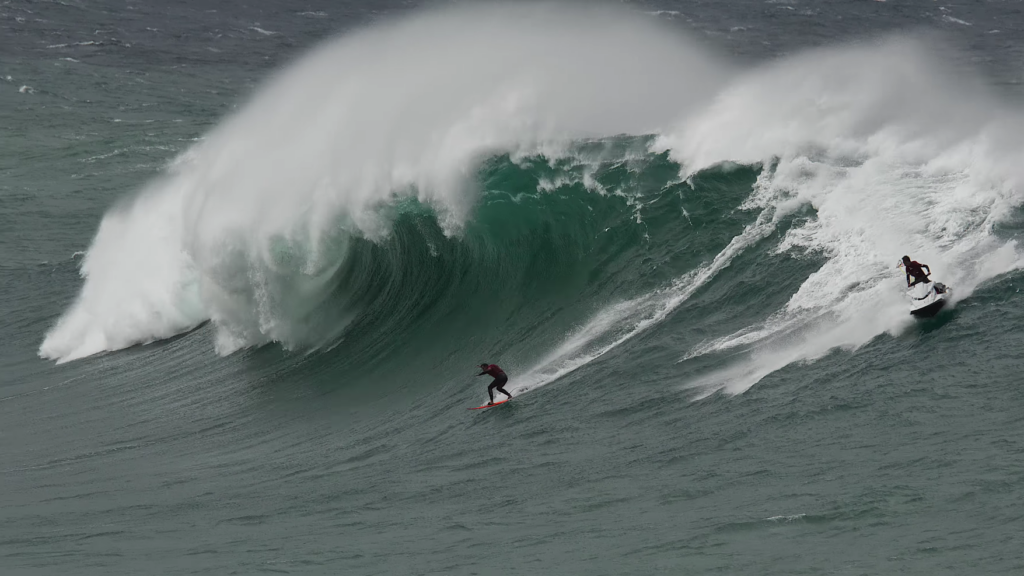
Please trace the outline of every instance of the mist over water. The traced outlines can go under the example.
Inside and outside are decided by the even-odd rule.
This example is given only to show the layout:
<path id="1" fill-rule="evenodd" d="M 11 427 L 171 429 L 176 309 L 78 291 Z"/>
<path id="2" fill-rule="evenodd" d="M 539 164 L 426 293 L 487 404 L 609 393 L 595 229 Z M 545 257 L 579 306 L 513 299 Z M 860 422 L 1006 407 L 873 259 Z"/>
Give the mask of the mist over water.
<path id="1" fill-rule="evenodd" d="M 476 168 L 489 157 L 541 155 L 553 162 L 570 154 L 572 141 L 624 134 L 657 134 L 649 155 L 667 151 L 683 178 L 725 161 L 756 165 L 766 170 L 746 204 L 763 214 L 713 260 L 649 293 L 611 302 L 531 370 L 530 388 L 584 364 L 662 320 L 744 249 L 773 231 L 777 220 L 809 204 L 817 216 L 788 231 L 776 252 L 823 253 L 828 259 L 770 319 L 699 346 L 701 353 L 787 338 L 786 353 L 771 352 L 773 367 L 816 357 L 835 346 L 856 347 L 883 332 L 895 333 L 909 325 L 890 266 L 903 251 L 922 257 L 963 299 L 981 282 L 1021 264 L 1014 242 L 992 238 L 991 227 L 1020 203 L 1019 115 L 988 94 L 978 80 L 944 66 L 924 39 L 896 39 L 878 43 L 814 50 L 747 70 L 733 68 L 655 20 L 606 7 L 527 5 L 449 8 L 389 21 L 329 42 L 274 76 L 247 104 L 178 160 L 167 175 L 106 216 L 81 268 L 87 281 L 77 301 L 45 338 L 39 354 L 62 361 L 168 337 L 212 318 L 220 354 L 276 340 L 289 347 L 314 345 L 340 335 L 358 311 L 337 315 L 330 337 L 308 325 L 338 289 L 355 238 L 379 242 L 390 235 L 396 212 L 407 198 L 432 211 L 447 238 L 465 242 L 462 232 L 481 200 Z M 740 392 L 761 377 L 731 388 Z"/>
<path id="2" fill-rule="evenodd" d="M 905 315 L 900 278 L 891 271 L 901 254 L 910 253 L 930 264 L 936 279 L 955 286 L 953 302 L 969 297 L 978 284 L 1022 266 L 1016 240 L 997 237 L 993 229 L 1021 205 L 1024 170 L 1015 159 L 1022 149 L 1021 114 L 986 91 L 976 77 L 945 67 L 934 55 L 944 53 L 923 40 L 895 39 L 878 44 L 814 51 L 752 71 L 725 89 L 711 107 L 661 138 L 655 148 L 664 149 L 687 170 L 695 171 L 726 159 L 744 163 L 759 162 L 768 167 L 764 181 L 775 218 L 809 205 L 816 217 L 788 232 L 774 251 L 786 253 L 821 253 L 828 260 L 802 284 L 786 305 L 763 322 L 705 344 L 685 357 L 740 347 L 753 350 L 751 358 L 703 382 L 741 393 L 770 372 L 796 361 L 816 359 L 836 347 L 855 349 L 882 333 L 896 334 L 915 323 Z"/>
<path id="3" fill-rule="evenodd" d="M 88 281 L 79 300 L 42 344 L 41 355 L 66 360 L 168 336 L 212 317 L 218 329 L 217 348 L 223 353 L 273 340 L 288 344 L 303 340 L 290 324 L 325 296 L 332 275 L 344 261 L 349 237 L 380 239 L 391 232 L 387 207 L 410 197 L 433 210 L 447 235 L 457 235 L 478 201 L 475 167 L 489 156 L 506 153 L 519 156 L 537 151 L 555 155 L 572 139 L 655 132 L 684 110 L 708 99 L 726 75 L 718 60 L 654 20 L 616 9 L 541 5 L 464 7 L 422 13 L 332 40 L 275 76 L 240 112 L 229 118 L 177 162 L 167 177 L 149 186 L 132 204 L 108 213 L 82 269 Z M 296 299 L 307 303 L 288 311 Z"/>

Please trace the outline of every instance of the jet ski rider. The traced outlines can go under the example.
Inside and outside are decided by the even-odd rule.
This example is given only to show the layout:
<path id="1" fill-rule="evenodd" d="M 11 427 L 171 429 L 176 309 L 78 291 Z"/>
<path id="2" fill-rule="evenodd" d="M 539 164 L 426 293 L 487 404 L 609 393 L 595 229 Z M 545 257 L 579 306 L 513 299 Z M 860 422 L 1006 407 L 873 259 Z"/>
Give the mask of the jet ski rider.
<path id="1" fill-rule="evenodd" d="M 902 257 L 902 265 L 907 276 L 908 287 L 912 287 L 919 283 L 926 283 L 930 282 L 929 276 L 931 272 L 929 266 L 912 260 L 906 255 Z M 927 268 L 927 274 L 925 271 Z"/>

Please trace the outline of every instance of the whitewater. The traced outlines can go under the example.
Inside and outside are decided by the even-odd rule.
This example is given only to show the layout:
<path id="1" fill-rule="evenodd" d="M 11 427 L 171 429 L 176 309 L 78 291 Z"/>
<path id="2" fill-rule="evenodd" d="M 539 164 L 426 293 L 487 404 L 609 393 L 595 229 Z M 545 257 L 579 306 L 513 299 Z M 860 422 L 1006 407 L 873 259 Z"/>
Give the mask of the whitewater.
<path id="1" fill-rule="evenodd" d="M 1016 241 L 1000 238 L 995 229 L 1021 202 L 1021 114 L 987 90 L 979 79 L 943 63 L 927 38 L 903 38 L 814 50 L 751 68 L 732 66 L 652 19 L 613 10 L 536 6 L 462 8 L 424 13 L 374 26 L 327 43 L 274 76 L 244 107 L 176 160 L 159 179 L 106 214 L 81 266 L 85 283 L 77 299 L 45 337 L 39 355 L 62 362 L 169 337 L 211 320 L 219 354 L 277 341 L 289 349 L 323 345 L 324 334 L 311 337 L 309 323 L 337 283 L 353 237 L 379 241 L 390 234 L 396 207 L 409 198 L 431 209 L 447 237 L 457 240 L 481 198 L 476 169 L 486 158 L 544 156 L 550 163 L 572 154 L 572 143 L 624 134 L 653 135 L 639 155 L 665 154 L 678 165 L 680 181 L 728 162 L 760 167 L 761 175 L 743 207 L 761 214 L 716 257 L 653 291 L 608 302 L 545 357 L 537 359 L 513 388 L 521 392 L 554 380 L 660 322 L 748 246 L 774 233 L 778 220 L 809 205 L 816 215 L 788 232 L 774 250 L 793 255 L 820 253 L 827 258 L 785 305 L 763 321 L 678 352 L 681 360 L 740 347 L 747 359 L 690 385 L 739 393 L 785 364 L 815 359 L 835 348 L 855 349 L 882 333 L 895 334 L 911 325 L 893 265 L 904 252 L 928 263 L 961 300 L 985 281 L 1022 265 Z M 356 311 L 334 320 L 328 340 L 340 338 Z M 629 193 L 588 183 L 593 194 Z"/>
<path id="2" fill-rule="evenodd" d="M 1015 3 L 632 0 L 626 3 L 411 3 L 406 0 L 221 3 L 8 0 L 0 9 L 0 315 L 0 574 L 445 574 L 1016 575 L 1024 571 L 1020 502 L 1024 493 L 1022 234 L 1024 10 Z M 906 253 L 953 289 L 953 301 L 932 319 L 912 318 L 898 261 Z M 481 412 L 490 378 L 476 377 L 481 362 L 502 366 L 515 401 Z"/>

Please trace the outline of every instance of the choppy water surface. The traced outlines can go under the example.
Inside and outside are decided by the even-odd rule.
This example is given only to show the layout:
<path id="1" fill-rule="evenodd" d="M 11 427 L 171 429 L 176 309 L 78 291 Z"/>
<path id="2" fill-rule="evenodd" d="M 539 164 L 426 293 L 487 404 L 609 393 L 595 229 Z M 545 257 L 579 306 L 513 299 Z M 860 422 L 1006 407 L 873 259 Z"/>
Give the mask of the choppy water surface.
<path id="1" fill-rule="evenodd" d="M 795 2 L 665 2 L 617 6 L 493 4 L 421 7 L 399 2 L 242 5 L 9 2 L 0 7 L 0 89 L 0 301 L 3 317 L 0 393 L 0 566 L 5 574 L 209 574 L 275 572 L 319 574 L 1019 574 L 1024 568 L 1021 294 L 1024 123 L 1021 104 L 1022 8 L 1012 3 Z M 952 306 L 930 321 L 910 318 L 895 263 L 907 252 L 955 290 Z M 485 360 L 506 368 L 516 401 L 491 411 L 467 412 L 487 399 L 474 367 Z"/>

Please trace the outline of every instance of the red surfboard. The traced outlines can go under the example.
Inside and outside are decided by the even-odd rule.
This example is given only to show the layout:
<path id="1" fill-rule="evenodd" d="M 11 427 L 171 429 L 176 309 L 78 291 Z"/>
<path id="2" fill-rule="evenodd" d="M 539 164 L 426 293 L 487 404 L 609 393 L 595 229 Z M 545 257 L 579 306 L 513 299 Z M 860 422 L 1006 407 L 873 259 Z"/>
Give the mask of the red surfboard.
<path id="1" fill-rule="evenodd" d="M 475 410 L 491 408 L 498 406 L 507 402 L 512 399 L 506 399 L 495 403 L 491 405 L 484 405 L 476 407 L 468 408 L 470 410 Z"/>

